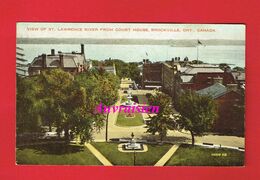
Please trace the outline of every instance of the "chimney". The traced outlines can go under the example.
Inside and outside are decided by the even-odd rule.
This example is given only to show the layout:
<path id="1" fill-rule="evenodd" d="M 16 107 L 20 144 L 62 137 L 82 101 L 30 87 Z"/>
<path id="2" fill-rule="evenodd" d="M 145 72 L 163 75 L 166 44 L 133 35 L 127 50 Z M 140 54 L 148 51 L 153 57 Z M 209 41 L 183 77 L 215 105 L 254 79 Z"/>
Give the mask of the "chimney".
<path id="1" fill-rule="evenodd" d="M 150 63 L 149 62 L 149 59 L 143 59 L 143 63 L 146 64 Z"/>
<path id="2" fill-rule="evenodd" d="M 55 54 L 55 50 L 53 49 L 51 49 L 51 55 L 54 56 Z"/>
<path id="3" fill-rule="evenodd" d="M 84 44 L 81 44 L 81 54 L 84 54 Z"/>
<path id="4" fill-rule="evenodd" d="M 64 68 L 62 67 L 64 67 L 64 58 L 63 54 L 59 54 L 60 63 L 60 67 Z"/>
<path id="5" fill-rule="evenodd" d="M 172 58 L 171 62 L 171 66 L 174 67 L 175 63 L 174 62 L 174 58 Z"/>
<path id="6" fill-rule="evenodd" d="M 45 68 L 47 67 L 46 62 L 46 56 L 47 58 L 46 54 L 42 54 L 42 67 Z"/>

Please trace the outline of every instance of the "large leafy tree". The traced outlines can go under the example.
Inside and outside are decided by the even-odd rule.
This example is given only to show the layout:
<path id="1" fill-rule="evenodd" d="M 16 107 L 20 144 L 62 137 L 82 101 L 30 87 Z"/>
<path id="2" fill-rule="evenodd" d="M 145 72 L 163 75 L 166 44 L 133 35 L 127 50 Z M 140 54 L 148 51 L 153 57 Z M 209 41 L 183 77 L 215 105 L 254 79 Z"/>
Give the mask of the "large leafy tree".
<path id="1" fill-rule="evenodd" d="M 18 76 L 17 77 L 17 82 L 16 87 L 17 85 L 16 96 L 16 106 L 17 132 L 18 134 L 26 132 L 40 132 L 42 123 L 42 120 L 39 114 L 42 112 L 42 108 L 44 107 L 44 103 L 39 98 L 39 92 L 42 88 L 42 87 L 39 83 L 38 79 L 36 77 L 28 78 L 22 78 Z"/>
<path id="2" fill-rule="evenodd" d="M 96 106 L 100 103 L 101 103 L 106 106 L 110 106 L 114 104 L 115 104 L 119 97 L 118 92 L 120 81 L 118 77 L 112 74 L 107 73 L 102 71 L 98 72 L 91 72 L 83 73 L 77 76 L 76 75 L 76 80 L 82 87 L 86 88 L 87 92 L 87 97 L 86 101 L 88 102 L 88 109 L 92 111 L 92 113 L 93 113 Z M 102 119 L 103 115 L 97 114 L 96 114 L 92 117 L 96 119 L 95 124 L 97 129 L 99 129 L 102 127 L 103 123 Z M 108 139 L 108 117 L 109 113 L 107 113 L 106 116 L 106 142 Z"/>
<path id="3" fill-rule="evenodd" d="M 45 103 L 46 106 L 42 115 L 47 121 L 50 127 L 53 123 L 57 128 L 57 133 L 60 134 L 64 129 L 66 139 L 69 140 L 69 129 L 71 129 L 72 114 L 73 110 L 83 105 L 84 91 L 83 89 L 75 88 L 75 84 L 73 80 L 73 76 L 70 74 L 60 69 L 55 69 L 51 70 L 47 70 L 42 72 L 38 77 L 43 87 L 41 94 L 41 98 Z"/>
<path id="4" fill-rule="evenodd" d="M 120 79 L 123 78 L 130 78 L 136 82 L 138 84 L 142 83 L 141 82 L 140 69 L 138 67 L 139 63 L 135 62 L 133 62 L 127 63 L 121 60 L 115 59 L 108 59 L 103 62 L 105 66 L 106 65 L 110 66 L 115 65 L 117 75 Z"/>
<path id="5" fill-rule="evenodd" d="M 243 72 L 245 71 L 245 68 L 237 66 L 233 68 L 233 72 L 234 71 L 240 72 L 238 71 Z"/>
<path id="6" fill-rule="evenodd" d="M 31 132 L 40 131 L 40 129 L 42 124 L 48 124 L 50 131 L 52 126 L 56 126 L 58 135 L 64 130 L 66 139 L 69 140 L 69 131 L 72 131 L 75 135 L 79 135 L 82 142 L 91 139 L 94 130 L 100 130 L 104 124 L 104 115 L 95 113 L 95 107 L 101 102 L 105 105 L 112 105 L 117 101 L 118 97 L 119 79 L 114 75 L 99 71 L 83 73 L 74 77 L 71 74 L 60 69 L 54 69 L 42 71 L 40 75 L 26 78 L 17 78 L 17 128 L 18 132 Z"/>
<path id="7" fill-rule="evenodd" d="M 178 109 L 181 115 L 178 121 L 178 123 L 181 129 L 184 129 L 190 131 L 192 138 L 192 144 L 193 146 L 195 141 L 194 136 L 201 136 L 206 132 L 212 129 L 213 123 L 217 116 L 217 108 L 216 104 L 213 99 L 209 96 L 201 96 L 192 91 L 189 90 L 182 93 L 179 99 L 178 105 Z"/>
<path id="8" fill-rule="evenodd" d="M 173 117 L 173 113 L 172 102 L 171 97 L 166 94 L 157 92 L 155 95 L 150 95 L 148 99 L 150 105 L 157 106 L 159 106 L 159 113 L 152 117 L 151 116 L 151 120 L 148 122 L 147 127 L 148 127 L 147 132 L 153 134 L 153 135 L 157 133 L 159 134 L 161 141 L 166 137 L 167 133 L 168 130 L 172 130 L 176 128 L 176 123 L 174 118 Z"/>

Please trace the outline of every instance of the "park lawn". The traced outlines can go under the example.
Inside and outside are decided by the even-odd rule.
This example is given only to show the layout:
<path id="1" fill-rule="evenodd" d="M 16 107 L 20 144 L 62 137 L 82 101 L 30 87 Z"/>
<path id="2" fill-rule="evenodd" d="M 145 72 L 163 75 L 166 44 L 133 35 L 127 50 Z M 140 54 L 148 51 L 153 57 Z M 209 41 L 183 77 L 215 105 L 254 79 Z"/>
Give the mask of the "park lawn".
<path id="1" fill-rule="evenodd" d="M 21 164 L 42 165 L 102 165 L 98 160 L 86 147 L 78 145 L 55 144 L 45 144 L 43 145 L 33 145 L 25 147 L 21 147 L 17 148 L 16 153 L 16 158 L 17 164 Z"/>
<path id="2" fill-rule="evenodd" d="M 243 166 L 244 164 L 244 152 L 243 152 L 236 150 L 224 148 L 219 149 L 215 148 L 209 148 L 198 146 L 196 146 L 192 147 L 192 145 L 182 144 L 167 163 L 166 166 Z"/>
<path id="3" fill-rule="evenodd" d="M 134 153 L 120 152 L 118 150 L 118 143 L 113 143 L 97 142 L 93 142 L 92 145 L 97 149 L 114 165 L 118 165 L 133 166 L 134 164 Z M 136 164 L 134 165 L 143 166 L 152 166 L 169 150 L 172 145 L 164 144 L 166 145 L 146 145 L 148 146 L 148 150 L 147 152 L 143 152 L 135 153 L 136 155 Z"/>
<path id="4" fill-rule="evenodd" d="M 139 126 L 144 124 L 143 118 L 141 113 L 134 113 L 135 117 L 131 118 L 129 118 L 125 117 L 126 113 L 122 112 L 121 111 L 118 115 L 116 122 L 116 125 L 121 126 Z"/>

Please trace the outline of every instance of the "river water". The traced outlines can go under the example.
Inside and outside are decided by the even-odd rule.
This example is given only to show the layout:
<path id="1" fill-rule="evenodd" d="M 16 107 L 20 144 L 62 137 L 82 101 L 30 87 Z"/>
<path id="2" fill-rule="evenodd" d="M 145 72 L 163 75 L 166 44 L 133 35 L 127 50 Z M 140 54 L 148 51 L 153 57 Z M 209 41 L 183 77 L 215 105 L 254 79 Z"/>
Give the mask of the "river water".
<path id="1" fill-rule="evenodd" d="M 97 44 L 85 44 L 85 55 L 87 59 L 102 60 L 110 58 L 115 59 L 119 59 L 123 60 L 127 62 L 138 62 L 144 59 L 149 59 L 153 62 L 158 61 L 163 61 L 168 60 L 174 57 L 179 57 L 182 59 L 187 56 L 191 60 L 197 59 L 197 47 L 174 47 L 163 45 L 119 45 Z M 198 55 L 199 59 L 206 63 L 223 63 L 234 64 L 230 67 L 238 66 L 245 67 L 245 46 L 241 45 L 231 46 L 216 46 L 198 46 Z M 17 44 L 17 46 L 23 48 L 25 56 L 24 57 L 30 63 L 35 57 L 44 53 L 50 54 L 51 49 L 55 49 L 56 53 L 59 51 L 66 52 L 71 52 L 73 51 L 80 52 L 80 44 Z"/>

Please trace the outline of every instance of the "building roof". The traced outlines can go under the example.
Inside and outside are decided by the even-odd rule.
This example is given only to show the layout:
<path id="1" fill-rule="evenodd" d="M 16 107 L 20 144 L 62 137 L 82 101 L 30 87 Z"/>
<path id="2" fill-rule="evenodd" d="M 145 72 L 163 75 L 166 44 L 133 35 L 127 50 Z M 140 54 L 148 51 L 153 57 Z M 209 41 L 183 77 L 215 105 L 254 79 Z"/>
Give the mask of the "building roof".
<path id="1" fill-rule="evenodd" d="M 193 75 L 181 75 L 180 77 L 183 83 L 187 83 L 192 81 L 191 80 L 193 77 Z"/>
<path id="2" fill-rule="evenodd" d="M 187 69 L 187 67 L 180 67 L 179 71 L 182 73 L 186 71 Z"/>
<path id="3" fill-rule="evenodd" d="M 210 64 L 188 64 L 187 67 L 200 68 L 219 68 L 219 66 L 218 65 Z"/>
<path id="4" fill-rule="evenodd" d="M 188 74 L 193 75 L 199 73 L 220 73 L 223 72 L 221 73 L 225 72 L 219 68 L 203 67 L 195 67 L 197 68 L 192 67 L 188 67 L 184 72 L 183 70 L 183 74 Z"/>
<path id="5" fill-rule="evenodd" d="M 198 94 L 203 95 L 208 95 L 212 97 L 214 99 L 215 99 L 227 93 L 228 91 L 228 89 L 223 85 L 219 83 L 217 83 L 213 84 L 213 85 L 203 89 L 196 91 Z"/>
<path id="6" fill-rule="evenodd" d="M 101 68 L 105 70 L 106 72 L 111 73 L 115 75 L 116 75 L 116 70 L 115 66 L 92 66 L 93 69 L 97 69 Z"/>
<path id="7" fill-rule="evenodd" d="M 188 64 L 190 65 L 186 65 L 186 66 L 181 68 L 180 71 L 182 74 L 186 74 L 193 75 L 199 73 L 219 73 L 224 72 L 224 71 L 220 69 L 217 65 L 207 64 Z"/>
<path id="8" fill-rule="evenodd" d="M 76 68 L 80 66 L 81 65 L 85 64 L 86 62 L 84 55 L 80 54 L 72 53 L 63 53 L 61 54 L 63 57 L 63 67 L 66 68 Z M 61 59 L 60 54 L 57 55 L 47 55 L 46 58 L 46 66 L 47 68 L 56 67 L 61 67 L 61 62 L 60 64 Z M 31 67 L 42 67 L 42 64 L 43 56 L 39 56 L 35 58 L 31 64 Z"/>

